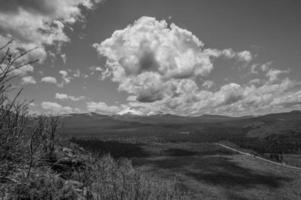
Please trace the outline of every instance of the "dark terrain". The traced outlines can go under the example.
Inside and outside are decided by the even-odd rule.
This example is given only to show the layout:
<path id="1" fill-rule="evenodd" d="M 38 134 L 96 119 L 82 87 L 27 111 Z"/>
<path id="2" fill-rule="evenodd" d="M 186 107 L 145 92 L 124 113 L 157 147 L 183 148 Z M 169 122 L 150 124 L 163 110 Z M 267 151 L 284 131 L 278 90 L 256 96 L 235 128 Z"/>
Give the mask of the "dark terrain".
<path id="1" fill-rule="evenodd" d="M 255 117 L 250 116 L 238 118 L 219 116 L 184 117 L 165 115 L 142 117 L 130 115 L 122 116 L 108 116 L 96 114 L 76 114 L 63 117 L 63 133 L 72 138 L 73 142 L 94 153 L 105 154 L 109 153 L 116 159 L 126 157 L 131 160 L 135 168 L 149 174 L 158 175 L 165 179 L 176 180 L 192 199 L 230 199 L 249 200 L 260 199 L 299 199 L 301 195 L 299 190 L 301 186 L 301 170 L 293 169 L 260 160 L 256 156 L 264 157 L 279 163 L 283 162 L 293 166 L 300 166 L 301 128 L 300 122 L 301 112 L 295 111 L 294 112 Z M 236 153 L 217 144 L 222 143 L 249 153 L 250 156 Z"/>
<path id="2" fill-rule="evenodd" d="M 256 153 L 261 154 L 290 154 L 299 153 L 301 149 L 301 111 L 294 111 L 289 113 L 273 114 L 264 116 L 254 117 L 250 116 L 237 118 L 222 116 L 212 116 L 208 115 L 197 117 L 182 117 L 170 115 L 160 115 L 143 117 L 130 115 L 118 116 L 112 116 L 100 115 L 95 113 L 87 114 L 75 114 L 63 117 L 63 133 L 68 136 L 75 137 L 97 138 L 105 140 L 117 140 L 143 142 L 203 142 L 214 143 L 223 141 L 227 141 L 242 148 L 252 150 Z"/>

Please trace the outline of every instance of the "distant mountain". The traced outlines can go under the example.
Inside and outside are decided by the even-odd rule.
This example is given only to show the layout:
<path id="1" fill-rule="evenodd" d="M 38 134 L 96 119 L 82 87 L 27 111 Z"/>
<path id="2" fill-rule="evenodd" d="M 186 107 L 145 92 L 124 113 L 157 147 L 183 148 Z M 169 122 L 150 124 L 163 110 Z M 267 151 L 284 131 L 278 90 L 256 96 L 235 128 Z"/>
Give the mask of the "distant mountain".
<path id="1" fill-rule="evenodd" d="M 301 111 L 291 111 L 293 112 L 283 113 L 279 113 L 271 114 L 263 116 L 256 117 L 249 120 L 251 124 L 252 123 L 257 122 L 257 126 L 253 127 L 248 133 L 248 136 L 253 137 L 263 137 L 261 138 L 271 135 L 277 135 L 296 134 L 300 134 L 301 137 Z"/>
<path id="2" fill-rule="evenodd" d="M 78 137 L 98 138 L 102 140 L 121 140 L 132 141 L 136 143 L 145 142 L 145 143 L 154 142 L 187 142 L 214 143 L 227 141 L 242 148 L 249 149 L 261 154 L 268 153 L 277 153 L 281 152 L 292 153 L 297 153 L 301 152 L 301 111 L 292 111 L 294 112 L 272 114 L 261 116 L 254 116 L 234 117 L 215 115 L 206 115 L 193 117 L 179 116 L 167 114 L 143 116 L 127 113 L 123 115 L 104 115 L 95 113 L 73 114 L 62 116 L 62 124 L 61 133 L 67 136 Z"/>
<path id="3" fill-rule="evenodd" d="M 173 137 L 184 132 L 189 133 L 190 139 L 194 138 L 197 140 L 206 140 L 209 138 L 213 137 L 213 140 L 222 139 L 244 135 L 251 138 L 263 138 L 272 135 L 301 134 L 301 111 L 292 111 L 294 112 L 271 114 L 263 116 L 255 116 L 233 117 L 218 115 L 205 115 L 193 117 L 185 116 L 179 116 L 167 114 L 144 116 L 129 113 L 125 113 L 122 115 L 106 115 L 94 113 L 73 114 L 62 116 L 63 128 L 63 133 L 66 134 L 86 136 L 91 135 L 95 136 L 96 135 L 140 136 L 148 136 Z"/>
<path id="4" fill-rule="evenodd" d="M 127 109 L 120 113 L 116 115 L 109 115 L 99 114 L 94 112 L 88 113 L 74 114 L 70 114 L 62 116 L 65 121 L 74 123 L 75 126 L 79 124 L 75 122 L 84 122 L 88 123 L 95 122 L 107 124 L 116 123 L 124 123 L 133 122 L 145 124 L 186 124 L 205 123 L 209 123 L 232 122 L 246 123 L 250 122 L 253 123 L 254 121 L 268 123 L 270 122 L 292 120 L 299 119 L 301 116 L 301 111 L 294 111 L 286 113 L 279 113 L 271 114 L 260 116 L 249 116 L 235 117 L 220 115 L 207 115 L 209 114 L 198 116 L 181 116 L 169 114 L 162 114 L 145 116 L 138 112 L 134 110 Z"/>

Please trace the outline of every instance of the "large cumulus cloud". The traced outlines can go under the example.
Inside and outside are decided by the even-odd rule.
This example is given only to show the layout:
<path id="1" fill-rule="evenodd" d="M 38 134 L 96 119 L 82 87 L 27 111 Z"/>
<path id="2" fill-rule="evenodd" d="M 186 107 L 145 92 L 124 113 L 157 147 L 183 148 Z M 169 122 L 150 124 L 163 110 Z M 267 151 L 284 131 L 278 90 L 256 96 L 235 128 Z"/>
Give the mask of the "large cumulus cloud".
<path id="1" fill-rule="evenodd" d="M 213 64 L 211 58 L 216 50 L 205 49 L 202 41 L 201 41 L 189 31 L 181 28 L 174 24 L 169 25 L 163 20 L 159 21 L 151 17 L 142 17 L 133 24 L 122 30 L 115 31 L 111 37 L 101 43 L 93 44 L 99 54 L 107 58 L 107 65 L 106 76 L 112 76 L 112 80 L 120 84 L 119 89 L 130 93 L 136 96 L 138 101 L 145 102 L 151 102 L 163 99 L 167 94 L 171 96 L 177 85 L 175 80 L 188 79 L 197 79 L 205 76 L 209 74 L 213 68 Z M 245 57 L 246 52 L 242 52 L 236 53 L 231 49 L 231 56 L 237 55 L 238 58 Z M 223 54 L 213 56 L 217 57 Z"/>
<path id="2" fill-rule="evenodd" d="M 161 78 L 173 78 L 171 77 L 181 78 L 193 76 L 206 75 L 211 71 L 212 65 L 209 56 L 202 51 L 203 43 L 189 31 L 180 28 L 173 24 L 171 24 L 169 28 L 168 25 L 165 21 L 157 21 L 156 19 L 148 17 L 142 17 L 133 24 L 122 30 L 115 31 L 112 37 L 99 44 L 94 44 L 100 54 L 108 58 L 108 67 L 110 67 L 112 71 L 114 80 L 121 82 L 125 78 L 129 76 L 135 76 L 147 71 L 154 71 L 163 76 Z"/>
<path id="3" fill-rule="evenodd" d="M 283 104 L 285 95 L 289 95 L 291 103 L 297 104 L 294 100 L 297 94 L 299 83 L 286 78 L 280 79 L 279 75 L 284 73 L 280 70 L 274 69 L 270 67 L 270 70 L 262 69 L 262 73 L 266 75 L 257 79 L 256 83 L 251 81 L 241 84 L 232 82 L 212 88 L 216 83 L 207 79 L 208 76 L 214 68 L 214 60 L 221 57 L 224 59 L 233 59 L 243 64 L 252 66 L 253 56 L 248 50 L 237 52 L 230 48 L 226 49 L 215 49 L 205 48 L 205 44 L 189 31 L 181 28 L 174 24 L 169 24 L 163 20 L 159 21 L 151 17 L 142 17 L 125 28 L 114 32 L 111 37 L 100 43 L 96 43 L 93 45 L 97 50 L 100 55 L 107 58 L 107 62 L 104 71 L 103 76 L 108 77 L 119 84 L 119 90 L 125 91 L 129 93 L 128 102 L 129 107 L 145 114 L 168 113 L 182 115 L 198 115 L 206 113 L 213 114 L 225 114 L 234 115 L 257 114 L 284 109 L 286 105 Z"/>

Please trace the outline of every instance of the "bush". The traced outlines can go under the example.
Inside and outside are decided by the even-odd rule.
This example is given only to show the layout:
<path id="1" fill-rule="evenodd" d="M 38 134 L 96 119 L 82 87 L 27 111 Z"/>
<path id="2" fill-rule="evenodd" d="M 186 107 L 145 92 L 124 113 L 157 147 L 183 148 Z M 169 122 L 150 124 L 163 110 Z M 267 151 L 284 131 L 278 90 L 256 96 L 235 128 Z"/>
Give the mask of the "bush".
<path id="1" fill-rule="evenodd" d="M 23 175 L 23 177 L 18 177 L 22 180 L 19 183 L 13 186 L 9 192 L 9 195 L 8 199 L 11 200 L 19 199 L 26 200 L 42 200 L 40 199 L 47 200 L 72 200 L 77 199 L 78 195 L 74 188 L 70 184 L 66 184 L 64 180 L 59 177 L 59 176 L 46 171 L 40 171 L 30 175 L 30 177 Z"/>
<path id="2" fill-rule="evenodd" d="M 175 199 L 173 200 L 188 199 L 178 186 L 175 181 L 164 180 L 160 178 L 148 175 L 134 169 L 129 159 L 123 159 L 115 160 L 108 154 L 99 158 L 91 157 L 90 158 L 88 166 L 84 171 L 74 173 L 72 178 L 80 177 L 77 181 L 85 182 L 86 186 L 92 195 L 91 199 L 125 200 L 146 200 L 150 199 L 153 200 L 168 200 Z"/>
<path id="3" fill-rule="evenodd" d="M 23 154 L 24 148 L 27 144 L 26 133 L 25 133 L 27 124 L 29 119 L 27 109 L 27 103 L 18 101 L 18 98 L 23 90 L 21 88 L 12 99 L 8 97 L 8 93 L 14 90 L 10 82 L 15 77 L 13 72 L 18 69 L 25 65 L 33 63 L 34 61 L 23 62 L 19 60 L 28 53 L 31 51 L 25 51 L 11 52 L 9 45 L 13 42 L 10 41 L 2 47 L 0 47 L 0 161 L 1 159 L 0 168 L 0 178 L 5 178 L 12 172 L 17 168 L 16 164 L 23 162 Z"/>

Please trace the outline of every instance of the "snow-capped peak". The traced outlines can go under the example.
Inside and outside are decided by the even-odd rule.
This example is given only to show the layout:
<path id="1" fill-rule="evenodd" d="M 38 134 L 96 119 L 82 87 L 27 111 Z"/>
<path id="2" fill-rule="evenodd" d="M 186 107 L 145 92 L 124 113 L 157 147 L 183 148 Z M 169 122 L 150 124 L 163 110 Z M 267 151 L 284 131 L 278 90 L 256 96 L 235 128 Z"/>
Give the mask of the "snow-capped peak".
<path id="1" fill-rule="evenodd" d="M 144 114 L 140 111 L 134 109 L 128 108 L 127 108 L 123 110 L 116 114 L 121 115 L 139 115 L 140 116 Z"/>

